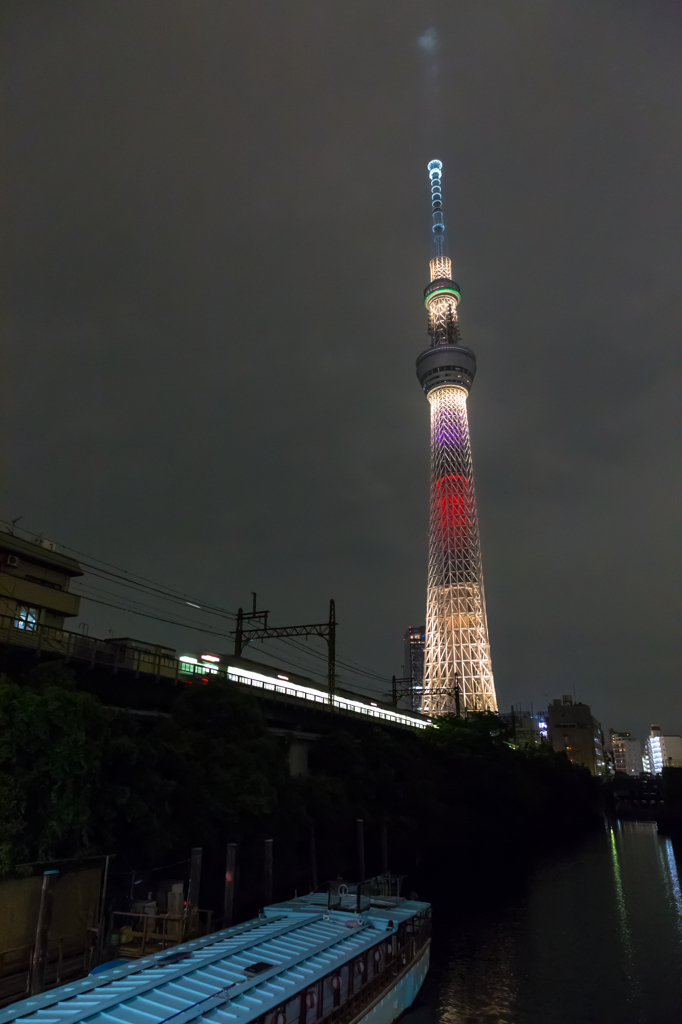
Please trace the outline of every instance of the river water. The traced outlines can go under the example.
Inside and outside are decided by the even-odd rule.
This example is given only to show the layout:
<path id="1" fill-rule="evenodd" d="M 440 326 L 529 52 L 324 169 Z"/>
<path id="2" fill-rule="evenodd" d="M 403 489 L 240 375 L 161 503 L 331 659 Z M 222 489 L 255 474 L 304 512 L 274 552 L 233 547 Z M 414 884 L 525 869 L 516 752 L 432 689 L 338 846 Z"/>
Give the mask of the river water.
<path id="1" fill-rule="evenodd" d="M 433 967 L 417 1004 L 404 1018 L 405 1024 L 584 1024 L 682 1024 L 682 843 L 658 833 L 654 823 L 615 822 L 568 854 L 544 862 L 535 869 L 517 899 L 486 906 L 479 912 L 435 929 Z"/>

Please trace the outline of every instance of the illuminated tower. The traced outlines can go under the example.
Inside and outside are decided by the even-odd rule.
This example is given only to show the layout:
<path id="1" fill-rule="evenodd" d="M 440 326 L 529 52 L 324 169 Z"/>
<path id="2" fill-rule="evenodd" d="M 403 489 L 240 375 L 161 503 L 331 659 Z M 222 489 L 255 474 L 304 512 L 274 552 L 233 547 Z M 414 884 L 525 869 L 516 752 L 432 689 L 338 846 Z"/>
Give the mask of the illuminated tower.
<path id="1" fill-rule="evenodd" d="M 452 279 L 451 261 L 445 254 L 445 229 L 442 208 L 442 163 L 436 159 L 428 164 L 431 186 L 434 255 L 430 262 L 431 282 L 425 290 L 425 304 L 428 312 L 431 346 L 417 358 L 417 375 L 431 405 L 431 477 L 429 554 L 426 627 L 426 653 L 421 712 L 432 714 L 477 710 L 498 710 L 491 668 L 467 412 L 467 396 L 477 368 L 474 351 L 462 346 L 457 311 L 461 291 Z"/>

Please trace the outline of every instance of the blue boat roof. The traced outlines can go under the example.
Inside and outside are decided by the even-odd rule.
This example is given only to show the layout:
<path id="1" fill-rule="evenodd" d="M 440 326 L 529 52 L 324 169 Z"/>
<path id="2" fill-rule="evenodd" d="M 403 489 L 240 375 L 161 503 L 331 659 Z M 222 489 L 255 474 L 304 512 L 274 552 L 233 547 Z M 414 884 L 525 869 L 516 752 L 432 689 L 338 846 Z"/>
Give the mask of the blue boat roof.
<path id="1" fill-rule="evenodd" d="M 0 1024 L 76 1024 L 81 1021 L 103 1024 L 183 1024 L 187 1021 L 209 1021 L 213 1024 L 243 1024 L 269 1011 L 397 930 L 399 924 L 428 909 L 428 903 L 394 899 L 379 900 L 361 915 L 353 912 L 354 897 L 344 897 L 349 909 L 326 910 L 327 895 L 313 894 L 266 907 L 261 917 L 102 972 L 13 1004 L 0 1012 Z M 256 966 L 257 973 L 247 973 Z"/>

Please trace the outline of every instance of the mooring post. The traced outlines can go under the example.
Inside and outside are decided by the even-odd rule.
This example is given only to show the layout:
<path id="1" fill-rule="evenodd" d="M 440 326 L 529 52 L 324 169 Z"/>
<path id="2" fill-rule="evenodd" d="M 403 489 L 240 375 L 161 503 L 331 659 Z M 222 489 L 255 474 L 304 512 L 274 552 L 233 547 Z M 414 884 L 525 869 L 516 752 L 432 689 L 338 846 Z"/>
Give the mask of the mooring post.
<path id="1" fill-rule="evenodd" d="M 382 874 L 387 875 L 389 871 L 388 862 L 388 848 L 387 825 L 385 818 L 381 825 L 381 844 L 382 866 Z"/>
<path id="2" fill-rule="evenodd" d="M 199 905 L 199 894 L 201 878 L 202 856 L 202 848 L 192 848 L 191 853 L 191 860 L 187 899 L 187 909 L 188 913 L 197 910 Z"/>
<path id="3" fill-rule="evenodd" d="M 316 846 L 315 823 L 311 821 L 309 838 L 310 842 L 310 860 L 311 878 L 312 886 L 311 891 L 315 892 L 318 886 L 317 863 Z"/>
<path id="4" fill-rule="evenodd" d="M 102 955 L 104 942 L 105 924 L 106 896 L 111 855 L 106 855 L 101 892 L 101 896 L 98 914 L 99 918 L 98 923 L 97 952 L 98 962 Z"/>
<path id="5" fill-rule="evenodd" d="M 35 942 L 32 965 L 30 985 L 30 994 L 35 995 L 44 992 L 49 933 L 51 924 L 54 892 L 54 886 L 59 872 L 55 870 L 45 871 L 43 875 Z"/>
<path id="6" fill-rule="evenodd" d="M 356 819 L 357 837 L 358 866 L 359 872 L 359 883 L 365 880 L 365 854 L 364 831 L 364 819 Z"/>
<path id="7" fill-rule="evenodd" d="M 263 907 L 272 904 L 273 900 L 273 839 L 268 839 L 264 841 L 264 865 L 263 888 Z"/>
<path id="8" fill-rule="evenodd" d="M 237 843 L 228 843 L 226 857 L 225 882 L 223 912 L 223 926 L 228 927 L 232 926 L 234 917 L 234 903 L 236 872 Z"/>

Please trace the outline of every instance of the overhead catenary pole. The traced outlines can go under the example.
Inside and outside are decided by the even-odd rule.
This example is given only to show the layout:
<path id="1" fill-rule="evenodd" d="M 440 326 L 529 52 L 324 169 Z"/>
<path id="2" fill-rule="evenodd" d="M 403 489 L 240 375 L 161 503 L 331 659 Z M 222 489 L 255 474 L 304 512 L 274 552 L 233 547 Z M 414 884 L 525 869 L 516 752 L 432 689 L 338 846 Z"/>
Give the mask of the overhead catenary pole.
<path id="1" fill-rule="evenodd" d="M 267 639 L 283 639 L 292 637 L 317 635 L 324 638 L 328 645 L 328 677 L 329 701 L 332 705 L 335 688 L 335 635 L 336 631 L 335 602 L 331 599 L 329 617 L 326 622 L 291 626 L 269 627 L 267 621 L 269 612 L 265 610 L 261 611 L 254 610 L 246 613 L 240 608 L 237 615 L 237 626 L 234 632 L 235 640 L 234 657 L 240 657 L 244 647 L 252 642 Z M 263 623 L 255 628 L 244 628 L 244 621 L 251 622 L 259 618 Z"/>
<path id="2" fill-rule="evenodd" d="M 223 923 L 224 927 L 228 927 L 232 926 L 234 918 L 234 902 L 236 875 L 237 843 L 227 843 L 226 859 L 225 878 L 223 913 Z"/>
<path id="3" fill-rule="evenodd" d="M 410 697 L 410 710 L 413 710 L 412 703 L 413 685 L 413 677 L 403 677 L 399 678 L 393 676 L 391 682 L 391 692 L 390 696 L 392 705 L 397 708 L 399 699 L 406 696 Z M 388 694 L 383 696 L 389 696 Z"/>
<path id="4" fill-rule="evenodd" d="M 239 607 L 237 615 L 237 627 L 235 633 L 235 643 L 234 656 L 239 657 L 241 656 L 243 645 L 243 608 Z"/>
<path id="5" fill-rule="evenodd" d="M 335 633 L 336 629 L 335 608 L 335 601 L 331 598 L 329 613 L 328 652 L 328 679 L 329 701 L 333 706 L 335 687 Z"/>
<path id="6" fill-rule="evenodd" d="M 30 994 L 35 995 L 44 991 L 49 935 L 52 918 L 54 887 L 59 872 L 55 870 L 45 871 L 43 875 L 35 942 L 30 981 Z"/>

